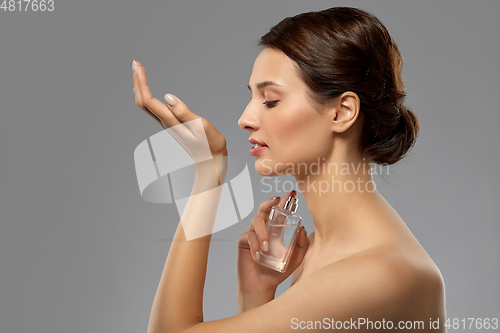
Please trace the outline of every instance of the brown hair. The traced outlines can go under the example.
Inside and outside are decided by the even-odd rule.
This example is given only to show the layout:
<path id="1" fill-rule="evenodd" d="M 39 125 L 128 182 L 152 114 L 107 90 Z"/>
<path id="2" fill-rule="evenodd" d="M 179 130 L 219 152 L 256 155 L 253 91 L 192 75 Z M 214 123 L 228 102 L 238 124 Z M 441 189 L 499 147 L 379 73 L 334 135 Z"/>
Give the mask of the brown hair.
<path id="1" fill-rule="evenodd" d="M 362 129 L 360 141 L 361 147 L 374 162 L 380 164 L 393 164 L 402 159 L 415 143 L 419 128 L 418 118 L 403 103 L 406 95 L 405 88 L 401 75 L 402 69 L 402 58 L 398 48 L 384 25 L 373 15 L 359 9 L 347 7 L 334 7 L 323 11 L 302 13 L 293 17 L 285 18 L 260 39 L 259 45 L 280 50 L 297 63 L 301 77 L 310 89 L 312 100 L 320 105 L 327 103 L 344 92 L 349 91 L 355 92 L 360 98 Z"/>

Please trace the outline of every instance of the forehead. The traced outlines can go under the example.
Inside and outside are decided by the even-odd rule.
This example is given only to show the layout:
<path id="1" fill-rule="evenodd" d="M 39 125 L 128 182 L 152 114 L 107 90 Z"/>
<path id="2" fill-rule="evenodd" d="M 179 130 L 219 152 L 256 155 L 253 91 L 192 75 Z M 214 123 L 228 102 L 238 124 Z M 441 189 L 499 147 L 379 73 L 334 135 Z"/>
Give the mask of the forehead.
<path id="1" fill-rule="evenodd" d="M 301 80 L 296 72 L 297 68 L 295 62 L 286 56 L 282 51 L 266 47 L 265 47 L 256 58 L 249 84 L 252 87 L 260 82 L 271 80 L 283 86 L 296 86 L 301 84 Z"/>

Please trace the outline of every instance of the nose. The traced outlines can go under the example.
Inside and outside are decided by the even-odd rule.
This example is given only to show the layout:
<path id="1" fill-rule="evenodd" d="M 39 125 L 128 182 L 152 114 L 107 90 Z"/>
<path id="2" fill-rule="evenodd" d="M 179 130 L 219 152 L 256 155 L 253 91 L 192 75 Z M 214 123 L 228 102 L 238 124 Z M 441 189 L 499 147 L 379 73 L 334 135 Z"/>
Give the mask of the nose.
<path id="1" fill-rule="evenodd" d="M 260 125 L 258 117 L 258 114 L 254 107 L 252 107 L 252 101 L 250 101 L 243 113 L 238 121 L 238 126 L 244 130 L 253 131 L 251 130 L 255 131 L 259 129 Z"/>

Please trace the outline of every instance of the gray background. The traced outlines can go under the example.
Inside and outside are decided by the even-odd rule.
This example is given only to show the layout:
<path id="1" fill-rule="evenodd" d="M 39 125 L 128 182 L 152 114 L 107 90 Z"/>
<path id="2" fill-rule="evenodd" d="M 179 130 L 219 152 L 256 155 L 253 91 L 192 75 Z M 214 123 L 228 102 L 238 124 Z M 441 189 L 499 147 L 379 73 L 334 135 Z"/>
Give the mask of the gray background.
<path id="1" fill-rule="evenodd" d="M 56 1 L 54 12 L 0 12 L 0 221 L 0 332 L 146 332 L 151 305 L 178 218 L 176 206 L 146 203 L 139 194 L 132 153 L 139 143 L 163 129 L 134 104 L 131 61 L 136 58 L 145 66 L 153 95 L 160 99 L 167 92 L 179 95 L 193 111 L 210 120 L 227 138 L 229 152 L 245 158 L 251 170 L 256 204 L 279 193 L 265 193 L 249 152 L 248 134 L 236 124 L 251 96 L 247 86 L 255 58 L 261 49 L 256 46 L 259 37 L 285 17 L 341 5 L 359 7 L 380 17 L 396 40 L 404 58 L 403 76 L 408 90 L 407 105 L 418 114 L 422 126 L 419 141 L 409 157 L 392 168 L 386 180 L 377 179 L 378 189 L 398 212 L 439 267 L 445 279 L 448 317 L 500 317 L 500 179 L 498 175 L 500 134 L 499 84 L 500 1 L 290 1 L 180 1 Z M 215 235 L 210 252 L 204 307 L 206 321 L 236 315 L 236 239 L 247 227 L 251 217 Z M 309 233 L 314 229 L 306 205 L 299 207 Z"/>

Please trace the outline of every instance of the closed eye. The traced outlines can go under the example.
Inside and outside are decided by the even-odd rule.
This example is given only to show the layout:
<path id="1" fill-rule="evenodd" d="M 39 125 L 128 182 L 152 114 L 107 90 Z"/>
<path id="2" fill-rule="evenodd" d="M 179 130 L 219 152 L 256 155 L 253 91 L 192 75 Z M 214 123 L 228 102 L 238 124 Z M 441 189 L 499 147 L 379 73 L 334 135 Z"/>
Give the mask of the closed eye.
<path id="1" fill-rule="evenodd" d="M 278 101 L 278 100 L 274 101 L 266 101 L 262 104 L 265 104 L 268 108 L 272 108 L 275 107 Z"/>

